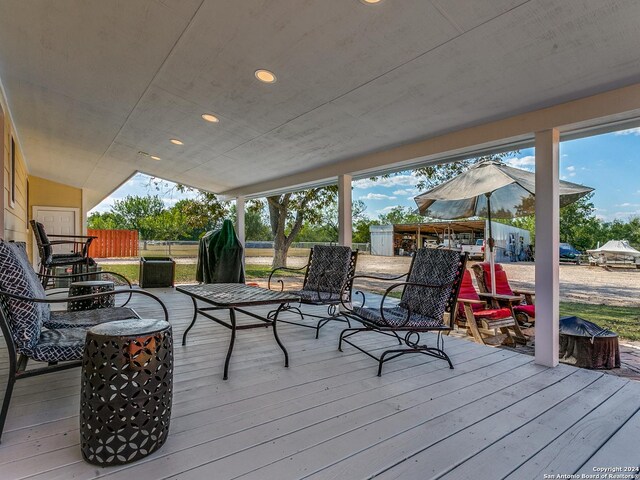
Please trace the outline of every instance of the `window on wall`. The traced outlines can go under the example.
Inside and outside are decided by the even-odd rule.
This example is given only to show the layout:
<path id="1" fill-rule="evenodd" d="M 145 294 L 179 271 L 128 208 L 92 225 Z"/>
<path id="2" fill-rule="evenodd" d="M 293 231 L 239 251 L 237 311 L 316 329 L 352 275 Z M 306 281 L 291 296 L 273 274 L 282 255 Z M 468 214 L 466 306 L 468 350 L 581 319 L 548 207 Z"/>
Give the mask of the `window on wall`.
<path id="1" fill-rule="evenodd" d="M 10 206 L 13 207 L 15 206 L 16 196 L 16 150 L 15 141 L 13 137 L 11 137 L 10 146 Z"/>

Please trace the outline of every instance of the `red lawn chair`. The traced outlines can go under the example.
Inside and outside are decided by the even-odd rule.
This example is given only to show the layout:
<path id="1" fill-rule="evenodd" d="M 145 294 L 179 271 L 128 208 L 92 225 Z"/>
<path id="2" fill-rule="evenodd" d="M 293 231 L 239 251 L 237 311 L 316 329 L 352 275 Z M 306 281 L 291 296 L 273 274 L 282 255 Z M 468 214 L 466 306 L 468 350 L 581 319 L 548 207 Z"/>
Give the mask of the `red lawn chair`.
<path id="1" fill-rule="evenodd" d="M 496 295 L 506 295 L 512 299 L 508 302 L 497 300 L 502 306 L 511 306 L 515 317 L 518 322 L 530 324 L 535 322 L 535 309 L 534 298 L 535 292 L 526 290 L 513 290 L 509 284 L 506 273 L 501 264 L 495 264 L 496 290 Z M 490 264 L 486 262 L 476 264 L 472 266 L 481 294 L 491 293 L 491 277 Z"/>
<path id="2" fill-rule="evenodd" d="M 479 343 L 485 344 L 485 338 L 496 337 L 498 330 L 507 337 L 503 343 L 510 343 L 514 345 L 518 343 L 526 344 L 527 340 L 514 317 L 511 307 L 492 308 L 488 302 L 481 299 L 474 286 L 469 271 L 465 270 L 458 298 L 458 309 L 457 324 L 466 328 L 468 333 Z M 491 296 L 486 294 L 482 297 L 492 297 L 488 300 L 498 297 L 502 300 L 507 300 L 507 296 L 501 295 Z M 517 299 L 520 297 L 511 297 L 511 299 Z"/>

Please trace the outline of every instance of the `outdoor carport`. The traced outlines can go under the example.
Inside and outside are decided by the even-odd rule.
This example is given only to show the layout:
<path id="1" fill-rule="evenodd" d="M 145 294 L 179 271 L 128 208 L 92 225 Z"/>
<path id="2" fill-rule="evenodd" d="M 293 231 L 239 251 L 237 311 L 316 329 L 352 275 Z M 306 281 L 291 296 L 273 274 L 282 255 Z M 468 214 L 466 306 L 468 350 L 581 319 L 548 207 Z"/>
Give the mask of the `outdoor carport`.
<path id="1" fill-rule="evenodd" d="M 601 2 L 578 0 L 430 1 L 378 2 L 335 0 L 327 2 L 264 1 L 106 2 L 9 0 L 0 4 L 0 75 L 4 131 L 3 220 L 5 239 L 28 240 L 27 211 L 11 205 L 11 161 L 24 162 L 26 174 L 82 190 L 83 215 L 138 171 L 211 191 L 237 201 L 239 230 L 242 236 L 244 203 L 247 199 L 337 182 L 339 189 L 340 244 L 351 245 L 351 180 L 488 153 L 535 145 L 536 185 L 536 362 L 539 368 L 558 365 L 558 189 L 559 141 L 638 125 L 640 116 L 640 59 L 638 22 L 640 3 L 630 0 Z M 17 443 L 2 443 L 7 464 L 24 449 L 29 452 L 10 477 L 48 474 L 37 470 L 40 452 L 22 435 Z M 616 461 L 638 427 L 637 413 L 633 422 L 620 424 Z M 15 424 L 15 430 L 36 429 L 47 420 L 42 412 Z M 273 70 L 278 80 L 271 84 L 260 83 L 253 74 L 260 69 Z M 56 419 L 58 439 L 73 416 L 65 410 Z M 594 444 L 594 461 L 603 461 L 609 448 Z M 59 477 L 67 477 L 64 457 L 56 467 Z M 202 114 L 215 114 L 218 123 L 204 123 Z M 57 447 L 50 444 L 45 455 L 54 459 Z M 557 367 L 552 374 L 561 377 L 565 367 Z M 87 478 L 96 473 L 77 466 Z M 273 472 L 284 478 L 287 468 Z M 153 470 L 159 479 L 163 468 Z"/>

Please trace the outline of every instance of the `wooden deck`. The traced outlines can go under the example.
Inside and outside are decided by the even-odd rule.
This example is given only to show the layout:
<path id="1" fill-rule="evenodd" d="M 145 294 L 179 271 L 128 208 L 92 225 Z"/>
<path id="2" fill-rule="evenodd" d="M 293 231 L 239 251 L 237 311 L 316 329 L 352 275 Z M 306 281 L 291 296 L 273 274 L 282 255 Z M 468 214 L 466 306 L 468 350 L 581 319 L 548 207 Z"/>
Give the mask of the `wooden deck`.
<path id="1" fill-rule="evenodd" d="M 638 467 L 640 463 L 640 383 L 564 365 L 551 370 L 534 364 L 532 357 L 455 338 L 446 338 L 446 348 L 456 367 L 451 371 L 444 362 L 421 356 L 408 356 L 386 364 L 382 378 L 376 376 L 376 362 L 347 345 L 343 354 L 337 351 L 338 324 L 325 327 L 316 341 L 311 330 L 281 323 L 279 334 L 289 351 L 291 368 L 284 369 L 282 352 L 277 348 L 270 328 L 239 331 L 227 382 L 222 380 L 222 368 L 230 331 L 201 318 L 191 332 L 187 347 L 180 346 L 181 336 L 192 316 L 191 300 L 170 290 L 158 290 L 169 307 L 176 341 L 173 415 L 169 440 L 158 452 L 134 464 L 103 469 L 85 463 L 80 456 L 78 425 L 79 395 L 79 369 L 18 381 L 0 451 L 0 479 L 168 479 L 357 479 L 361 478 L 404 479 L 542 479 L 544 474 L 594 473 L 593 467 Z M 143 301 L 135 306 L 144 316 L 155 316 L 157 311 Z M 370 337 L 361 341 L 382 348 L 379 337 Z"/>

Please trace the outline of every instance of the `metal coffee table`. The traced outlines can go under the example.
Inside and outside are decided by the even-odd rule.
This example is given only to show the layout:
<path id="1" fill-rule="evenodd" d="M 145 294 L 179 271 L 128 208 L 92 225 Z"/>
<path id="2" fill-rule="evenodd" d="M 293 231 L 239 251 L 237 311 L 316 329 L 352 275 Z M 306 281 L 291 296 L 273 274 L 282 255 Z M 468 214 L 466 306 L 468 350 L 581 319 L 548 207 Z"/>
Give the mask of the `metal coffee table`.
<path id="1" fill-rule="evenodd" d="M 285 355 L 285 367 L 288 367 L 288 354 L 277 333 L 276 324 L 278 315 L 287 303 L 299 301 L 299 297 L 285 292 L 279 292 L 253 286 L 235 283 L 219 283 L 179 286 L 175 290 L 191 297 L 194 307 L 194 314 L 193 319 L 183 336 L 182 345 L 186 344 L 187 334 L 194 325 L 199 314 L 204 316 L 232 331 L 224 367 L 224 380 L 228 379 L 228 368 L 235 340 L 236 330 L 272 326 L 275 340 Z M 279 305 L 273 318 L 268 318 L 246 310 L 246 307 L 261 306 L 264 305 Z M 257 319 L 262 323 L 243 324 L 238 325 L 236 319 L 236 311 Z M 208 312 L 217 310 L 229 310 L 230 323 L 221 319 Z M 212 306 L 204 307 L 198 307 L 198 300 Z"/>

